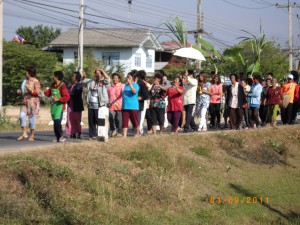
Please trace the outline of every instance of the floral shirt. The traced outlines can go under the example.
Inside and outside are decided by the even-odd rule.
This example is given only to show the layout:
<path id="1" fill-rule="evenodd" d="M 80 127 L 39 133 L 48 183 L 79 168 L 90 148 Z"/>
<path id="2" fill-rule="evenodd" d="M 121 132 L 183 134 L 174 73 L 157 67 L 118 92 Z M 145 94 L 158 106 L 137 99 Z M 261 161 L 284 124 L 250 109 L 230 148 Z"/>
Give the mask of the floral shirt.
<path id="1" fill-rule="evenodd" d="M 116 83 L 118 84 L 111 84 L 108 89 L 107 91 L 108 93 L 109 101 L 110 105 L 109 109 L 112 110 L 122 110 L 122 93 L 124 89 L 124 84 L 120 83 Z"/>
<path id="2" fill-rule="evenodd" d="M 153 85 L 150 91 L 150 108 L 153 107 L 161 108 L 165 108 L 166 106 L 165 97 L 166 95 L 164 90 L 162 89 L 157 85 Z"/>
<path id="3" fill-rule="evenodd" d="M 28 87 L 25 86 L 24 91 L 24 96 L 21 107 L 21 112 L 23 112 L 27 114 L 27 115 L 34 114 L 32 115 L 37 115 L 39 112 L 40 103 L 39 96 L 38 97 L 40 90 L 40 83 L 36 78 L 32 78 L 27 80 L 25 85 L 27 85 Z"/>

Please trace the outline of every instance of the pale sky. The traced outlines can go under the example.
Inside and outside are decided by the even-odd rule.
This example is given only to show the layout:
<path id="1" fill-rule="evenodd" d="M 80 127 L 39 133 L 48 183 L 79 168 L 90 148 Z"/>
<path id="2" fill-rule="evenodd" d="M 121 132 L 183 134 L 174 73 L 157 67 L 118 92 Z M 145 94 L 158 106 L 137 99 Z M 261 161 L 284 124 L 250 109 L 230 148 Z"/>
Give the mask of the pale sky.
<path id="1" fill-rule="evenodd" d="M 246 35 L 240 30 L 245 30 L 253 34 L 258 35 L 261 21 L 263 29 L 268 39 L 274 39 L 285 48 L 287 48 L 288 36 L 288 12 L 287 8 L 276 8 L 276 2 L 280 5 L 287 5 L 289 1 L 285 0 L 272 1 L 274 0 L 202 0 L 203 24 L 204 31 L 208 34 L 203 37 L 215 46 L 215 48 L 222 50 L 239 42 L 238 37 Z M 197 26 L 196 20 L 197 16 L 197 0 L 132 0 L 131 11 L 129 14 L 128 0 L 83 0 L 86 7 L 85 12 L 86 28 L 107 27 L 139 27 L 148 28 L 152 30 L 161 42 L 170 39 L 163 34 L 168 31 L 164 24 L 165 20 L 178 16 L 186 23 L 188 30 L 195 30 Z M 4 37 L 7 40 L 11 40 L 15 34 L 16 29 L 21 26 L 35 26 L 41 24 L 57 28 L 61 28 L 63 32 L 70 27 L 76 27 L 78 23 L 80 0 L 4 0 L 4 23 L 3 21 Z M 299 47 L 300 43 L 299 35 L 300 27 L 300 23 L 297 14 L 300 16 L 300 8 L 293 8 L 293 43 L 295 47 Z M 300 0 L 290 2 L 292 3 L 300 6 Z M 194 42 L 193 36 L 189 37 L 190 42 Z M 135 24 L 127 24 L 128 20 Z"/>

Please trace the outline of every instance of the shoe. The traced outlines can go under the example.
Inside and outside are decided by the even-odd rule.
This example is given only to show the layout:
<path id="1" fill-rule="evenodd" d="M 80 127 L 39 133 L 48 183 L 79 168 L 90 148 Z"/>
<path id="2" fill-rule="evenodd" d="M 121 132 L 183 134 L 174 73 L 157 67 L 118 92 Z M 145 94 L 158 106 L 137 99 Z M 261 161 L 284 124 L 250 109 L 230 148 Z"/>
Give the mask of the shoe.
<path id="1" fill-rule="evenodd" d="M 65 142 L 67 140 L 63 137 L 60 137 L 58 141 L 59 142 Z"/>
<path id="2" fill-rule="evenodd" d="M 28 139 L 28 141 L 34 141 L 34 137 L 30 136 Z"/>
<path id="3" fill-rule="evenodd" d="M 114 130 L 111 135 L 111 137 L 116 137 L 117 136 L 117 132 L 118 131 Z"/>
<path id="4" fill-rule="evenodd" d="M 24 136 L 22 135 L 18 137 L 17 140 L 20 141 L 24 139 L 28 139 L 28 136 Z"/>
<path id="5" fill-rule="evenodd" d="M 97 137 L 90 137 L 89 140 L 97 140 Z"/>
<path id="6" fill-rule="evenodd" d="M 203 131 L 207 131 L 207 127 L 203 127 L 202 130 Z"/>
<path id="7" fill-rule="evenodd" d="M 59 141 L 57 139 L 53 139 L 52 142 L 55 143 Z"/>

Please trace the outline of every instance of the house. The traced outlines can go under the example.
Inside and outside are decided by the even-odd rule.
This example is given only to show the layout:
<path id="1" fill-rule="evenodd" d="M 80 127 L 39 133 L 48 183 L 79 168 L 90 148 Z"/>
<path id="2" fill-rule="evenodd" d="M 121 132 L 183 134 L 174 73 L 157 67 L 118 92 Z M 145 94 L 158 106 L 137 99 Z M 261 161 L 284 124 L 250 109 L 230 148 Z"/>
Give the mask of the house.
<path id="1" fill-rule="evenodd" d="M 165 42 L 161 43 L 163 50 L 156 51 L 155 56 L 155 70 L 168 69 L 170 69 L 172 66 L 177 68 L 180 69 L 185 67 L 187 63 L 188 63 L 186 58 L 184 58 L 176 56 L 173 55 L 175 51 L 181 48 L 178 44 L 177 42 L 171 41 L 169 42 Z M 188 47 L 191 47 L 191 44 L 188 44 Z"/>
<path id="2" fill-rule="evenodd" d="M 98 29 L 84 29 L 84 39 L 83 37 L 84 54 L 92 53 L 96 59 L 102 59 L 106 64 L 109 67 L 113 65 L 124 65 L 126 73 L 134 69 L 140 70 L 142 69 L 149 73 L 154 73 L 155 51 L 162 50 L 162 47 L 150 30 L 137 28 L 100 28 Z M 78 52 L 78 29 L 69 29 L 62 34 L 50 43 L 50 47 L 52 51 L 63 51 L 63 63 L 65 64 L 74 63 L 77 58 Z"/>

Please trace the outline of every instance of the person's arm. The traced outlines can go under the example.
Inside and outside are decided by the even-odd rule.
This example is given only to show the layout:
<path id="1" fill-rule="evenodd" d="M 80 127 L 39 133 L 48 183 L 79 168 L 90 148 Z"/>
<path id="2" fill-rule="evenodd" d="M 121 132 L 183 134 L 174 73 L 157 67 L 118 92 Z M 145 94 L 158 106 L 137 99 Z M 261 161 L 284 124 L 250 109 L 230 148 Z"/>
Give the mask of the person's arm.
<path id="1" fill-rule="evenodd" d="M 175 85 L 175 87 L 178 92 L 178 93 L 182 95 L 184 92 L 184 88 L 179 86 L 177 88 Z"/>
<path id="2" fill-rule="evenodd" d="M 51 96 L 52 86 L 51 84 L 51 87 L 44 91 L 44 95 L 47 97 L 50 97 Z"/>
<path id="3" fill-rule="evenodd" d="M 27 85 L 26 83 L 25 87 L 26 87 L 28 92 L 32 95 L 38 97 L 40 90 L 40 82 L 38 80 L 34 80 L 36 81 L 33 81 L 33 88 L 31 89 L 28 83 Z"/>
<path id="4" fill-rule="evenodd" d="M 187 81 L 190 85 L 195 86 L 198 84 L 197 80 L 192 78 L 188 76 L 187 77 Z"/>
<path id="5" fill-rule="evenodd" d="M 253 87 L 253 92 L 251 92 L 247 95 L 250 97 L 259 97 L 261 95 L 262 91 L 262 86 L 261 85 L 257 85 L 257 87 L 256 85 L 254 89 Z"/>

